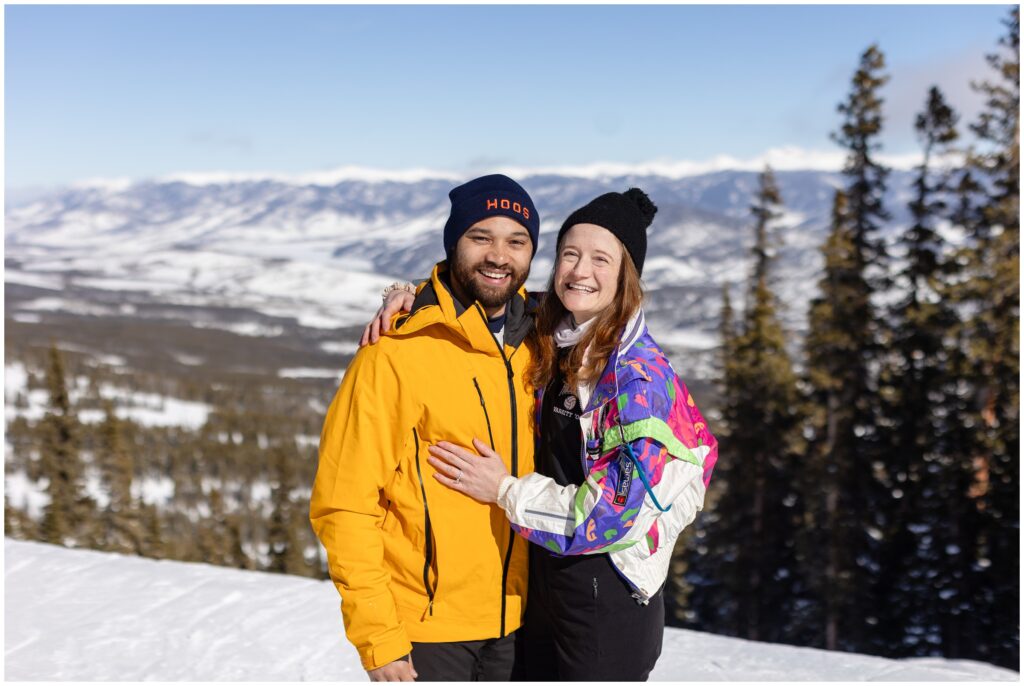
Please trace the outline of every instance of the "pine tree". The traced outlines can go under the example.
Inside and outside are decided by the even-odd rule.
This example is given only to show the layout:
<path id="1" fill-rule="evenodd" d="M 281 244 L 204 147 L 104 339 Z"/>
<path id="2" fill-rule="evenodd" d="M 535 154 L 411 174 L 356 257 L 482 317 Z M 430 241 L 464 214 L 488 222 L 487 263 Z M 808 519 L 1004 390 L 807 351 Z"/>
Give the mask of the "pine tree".
<path id="1" fill-rule="evenodd" d="M 809 461 L 823 488 L 807 493 L 817 533 L 807 532 L 803 541 L 816 540 L 827 562 L 807 571 L 822 605 L 826 648 L 880 652 L 887 648 L 876 639 L 881 604 L 878 597 L 880 547 L 894 505 L 883 484 L 887 477 L 884 451 L 879 438 L 880 414 L 877 373 L 884 331 L 876 317 L 875 294 L 887 286 L 887 250 L 878 233 L 888 214 L 882 203 L 888 170 L 874 159 L 883 122 L 879 90 L 886 82 L 884 54 L 873 44 L 863 53 L 847 99 L 837 107 L 844 120 L 832 139 L 848 150 L 843 173 L 849 183 L 835 199 L 831 232 L 825 246 L 825 275 L 820 284 L 821 296 L 812 301 L 806 350 L 811 400 L 814 404 L 809 432 L 813 442 Z"/>
<path id="2" fill-rule="evenodd" d="M 883 125 L 882 102 L 878 91 L 890 78 L 884 74 L 885 58 L 877 45 L 872 45 L 862 54 L 859 66 L 852 79 L 850 95 L 836 108 L 844 118 L 839 130 L 832 134 L 832 139 L 849 152 L 842 172 L 848 179 L 846 193 L 851 236 L 854 246 L 854 258 L 862 272 L 871 267 L 882 268 L 887 254 L 883 240 L 876 235 L 882 224 L 891 217 L 882 204 L 889 170 L 872 157 L 881 148 L 878 139 Z M 886 284 L 880 268 L 871 283 L 875 289 Z"/>
<path id="3" fill-rule="evenodd" d="M 168 547 L 166 542 L 162 519 L 156 506 L 151 504 L 142 504 L 140 517 L 142 528 L 142 555 L 156 559 L 162 559 L 167 557 Z"/>
<path id="4" fill-rule="evenodd" d="M 886 408 L 887 486 L 897 504 L 885 536 L 880 594 L 887 615 L 879 630 L 894 655 L 947 655 L 962 602 L 964 560 L 969 549 L 963 538 L 968 477 L 957 413 L 960 403 L 957 372 L 960 365 L 955 337 L 958 326 L 957 312 L 947 297 L 949 275 L 954 269 L 946 242 L 935 227 L 950 214 L 945 199 L 950 193 L 950 172 L 932 167 L 936 156 L 944 156 L 957 139 L 956 116 L 936 87 L 930 89 L 925 110 L 916 119 L 915 128 L 923 146 L 923 160 L 914 183 L 915 195 L 909 206 L 914 221 L 899 241 L 905 250 L 905 264 L 896 283 L 905 295 L 890 308 L 890 350 L 882 370 L 881 389 Z M 954 527 L 947 519 L 949 512 L 958 514 Z"/>
<path id="5" fill-rule="evenodd" d="M 198 552 L 202 560 L 210 564 L 240 568 L 245 569 L 249 567 L 248 560 L 243 549 L 240 523 L 237 514 L 228 512 L 220 489 L 215 488 L 210 491 L 208 498 L 209 516 L 199 523 L 197 541 Z"/>
<path id="6" fill-rule="evenodd" d="M 721 417 L 715 432 L 719 442 L 720 458 L 716 466 L 713 486 L 720 495 L 714 505 L 705 502 L 705 510 L 696 521 L 696 530 L 681 553 L 682 561 L 677 566 L 685 576 L 675 587 L 678 594 L 672 608 L 683 626 L 704 631 L 712 631 L 729 635 L 739 635 L 740 628 L 737 624 L 737 598 L 727 590 L 736 586 L 743 571 L 737 567 L 738 551 L 735 539 L 717 535 L 718 531 L 727 527 L 720 504 L 730 491 L 732 480 L 742 478 L 733 474 L 738 468 L 728 454 L 735 418 L 738 387 L 735 381 L 737 326 L 730 296 L 730 283 L 722 285 L 722 303 L 719 322 L 720 346 L 716 361 L 716 382 L 719 392 Z"/>
<path id="7" fill-rule="evenodd" d="M 974 583 L 976 590 L 974 608 L 981 618 L 979 630 L 985 635 L 981 657 L 1015 669 L 1019 667 L 1019 272 L 1019 8 L 1014 8 L 1005 23 L 1007 33 L 998 41 L 1002 49 L 987 57 L 997 80 L 972 84 L 987 100 L 977 122 L 970 126 L 980 143 L 968 162 L 983 193 L 966 256 L 966 277 L 962 296 L 968 311 L 964 339 L 968 341 L 967 355 L 980 409 L 975 427 L 976 482 L 972 490 L 979 516 Z"/>
<path id="8" fill-rule="evenodd" d="M 141 553 L 142 540 L 137 504 L 131 494 L 134 466 L 133 455 L 125 448 L 120 421 L 116 417 L 112 403 L 108 401 L 104 405 L 105 417 L 100 429 L 100 444 L 97 457 L 102 481 L 109 500 L 106 510 L 100 515 L 101 539 L 104 549 L 119 552 Z"/>
<path id="9" fill-rule="evenodd" d="M 949 388 L 944 396 L 950 404 L 944 439 L 946 453 L 957 457 L 945 486 L 948 497 L 943 499 L 948 506 L 945 516 L 948 536 L 952 541 L 951 558 L 947 562 L 953 582 L 944 573 L 943 579 L 949 606 L 949 614 L 943 617 L 942 635 L 943 655 L 953 658 L 976 658 L 986 654 L 981 646 L 989 640 L 982 627 L 989 622 L 975 610 L 976 595 L 975 578 L 980 517 L 976 501 L 977 482 L 975 473 L 985 462 L 984 451 L 979 442 L 979 428 L 982 424 L 974 389 L 978 383 L 968 354 L 971 336 L 965 318 L 975 307 L 971 291 L 969 270 L 973 250 L 969 243 L 955 250 L 943 266 L 945 274 L 941 294 L 943 299 L 953 304 L 958 319 L 947 345 Z M 951 194 L 951 223 L 967 237 L 977 235 L 984 198 L 974 170 L 967 164 L 956 171 Z"/>
<path id="10" fill-rule="evenodd" d="M 279 444 L 271 448 L 272 487 L 271 491 L 272 511 L 268 531 L 271 561 L 268 570 L 282 573 L 308 575 L 310 570 L 304 559 L 298 513 L 291 497 L 292 491 L 297 487 L 293 458 L 295 454 L 294 445 L 290 451 Z"/>
<path id="11" fill-rule="evenodd" d="M 5 498 L 4 507 L 4 535 L 10 537 L 25 540 L 30 540 L 38 538 L 37 529 L 37 524 L 23 511 L 13 507 Z"/>
<path id="12" fill-rule="evenodd" d="M 723 343 L 723 413 L 729 437 L 719 444 L 728 447 L 721 464 L 728 464 L 725 489 L 715 508 L 715 517 L 707 526 L 707 553 L 696 560 L 703 587 L 695 593 L 694 610 L 703 628 L 755 640 L 792 641 L 791 628 L 785 618 L 793 617 L 802 593 L 796 556 L 796 532 L 802 520 L 796 457 L 800 432 L 799 397 L 795 375 L 785 345 L 786 338 L 777 316 L 777 303 L 771 287 L 776 238 L 773 224 L 781 215 L 781 197 L 770 168 L 760 176 L 759 191 L 751 208 L 755 237 L 745 313 L 738 331 L 734 328 L 729 300 L 724 296 L 722 325 Z"/>
<path id="13" fill-rule="evenodd" d="M 719 333 L 722 344 L 720 348 L 719 361 L 720 381 L 724 388 L 728 381 L 728 367 L 733 355 L 736 336 L 736 329 L 735 314 L 731 303 L 730 288 L 731 284 L 725 282 L 722 288 L 722 306 L 720 314 Z"/>
<path id="14" fill-rule="evenodd" d="M 46 382 L 49 394 L 48 409 L 41 423 L 41 458 L 40 471 L 47 480 L 46 492 L 50 500 L 44 511 L 40 532 L 42 539 L 47 542 L 62 545 L 73 544 L 81 541 L 84 528 L 90 514 L 89 501 L 85 498 L 82 485 L 83 469 L 78 450 L 76 434 L 76 422 L 66 384 L 63 360 L 55 344 L 51 344 L 46 371 Z"/>
<path id="15" fill-rule="evenodd" d="M 229 566 L 241 569 L 251 569 L 252 565 L 244 549 L 244 542 L 241 524 L 241 519 L 238 513 L 230 513 L 225 515 L 224 527 L 225 531 L 225 544 L 226 548 L 225 563 Z"/>
<path id="16" fill-rule="evenodd" d="M 859 525 L 863 509 L 863 464 L 857 460 L 854 426 L 855 403 L 859 392 L 863 392 L 863 370 L 849 364 L 857 359 L 861 333 L 847 313 L 850 304 L 862 300 L 865 286 L 856 266 L 856 252 L 849 223 L 846 193 L 837 189 L 832 208 L 832 228 L 823 248 L 825 264 L 824 275 L 819 284 L 820 295 L 811 300 L 806 341 L 807 384 L 810 390 L 809 439 L 805 500 L 811 518 L 802 535 L 804 550 L 818 552 L 818 562 L 807 556 L 804 572 L 821 612 L 824 647 L 851 649 L 857 644 L 850 638 L 854 599 L 858 597 L 857 560 L 867 546 L 859 537 L 864 531 Z"/>
<path id="17" fill-rule="evenodd" d="M 223 530 L 224 513 L 223 498 L 219 489 L 213 488 L 208 497 L 209 515 L 205 517 L 198 523 L 196 541 L 198 556 L 204 563 L 225 566 L 226 545 Z"/>

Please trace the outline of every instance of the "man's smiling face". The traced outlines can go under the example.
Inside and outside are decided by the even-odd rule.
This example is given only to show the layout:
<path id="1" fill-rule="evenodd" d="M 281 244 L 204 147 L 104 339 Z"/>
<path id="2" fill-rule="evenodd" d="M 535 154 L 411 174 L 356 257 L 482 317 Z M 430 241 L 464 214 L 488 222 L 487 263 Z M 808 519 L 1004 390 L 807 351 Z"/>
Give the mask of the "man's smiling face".
<path id="1" fill-rule="evenodd" d="M 452 285 L 456 295 L 466 304 L 478 300 L 490 316 L 500 315 L 507 303 L 528 278 L 534 248 L 529 233 L 524 226 L 509 217 L 493 216 L 480 221 L 470 227 L 460 238 L 455 247 L 452 258 Z"/>

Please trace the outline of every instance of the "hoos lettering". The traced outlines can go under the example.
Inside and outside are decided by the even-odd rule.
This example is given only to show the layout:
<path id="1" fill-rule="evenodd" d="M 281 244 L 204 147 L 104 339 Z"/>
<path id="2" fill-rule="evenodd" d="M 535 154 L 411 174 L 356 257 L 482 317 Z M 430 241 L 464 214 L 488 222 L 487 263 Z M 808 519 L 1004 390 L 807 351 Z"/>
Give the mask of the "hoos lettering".
<path id="1" fill-rule="evenodd" d="M 529 208 L 518 202 L 513 202 L 508 199 L 503 199 L 493 198 L 486 201 L 488 210 L 497 209 L 510 210 L 521 215 L 526 219 L 530 218 Z"/>

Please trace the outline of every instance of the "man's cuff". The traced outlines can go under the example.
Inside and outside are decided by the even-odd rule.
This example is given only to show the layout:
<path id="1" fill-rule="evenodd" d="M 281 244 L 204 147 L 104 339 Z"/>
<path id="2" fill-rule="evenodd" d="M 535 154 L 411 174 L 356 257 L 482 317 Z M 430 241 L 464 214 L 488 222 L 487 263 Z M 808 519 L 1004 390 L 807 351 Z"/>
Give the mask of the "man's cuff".
<path id="1" fill-rule="evenodd" d="M 400 638 L 396 638 L 390 641 L 374 645 L 364 651 L 360 651 L 361 661 L 364 669 L 368 671 L 382 667 L 406 656 L 412 651 L 412 644 L 404 635 Z"/>

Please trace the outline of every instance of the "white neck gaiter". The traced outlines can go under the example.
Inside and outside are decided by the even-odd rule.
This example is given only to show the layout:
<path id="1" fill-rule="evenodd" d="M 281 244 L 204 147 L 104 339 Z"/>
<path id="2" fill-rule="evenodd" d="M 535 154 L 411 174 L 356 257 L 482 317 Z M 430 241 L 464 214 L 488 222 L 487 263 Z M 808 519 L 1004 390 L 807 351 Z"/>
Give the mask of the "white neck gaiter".
<path id="1" fill-rule="evenodd" d="M 583 335 L 596 318 L 592 318 L 581 325 L 575 327 L 575 322 L 571 313 L 567 313 L 557 326 L 554 332 L 553 337 L 557 347 L 562 348 L 573 346 L 581 339 Z"/>

